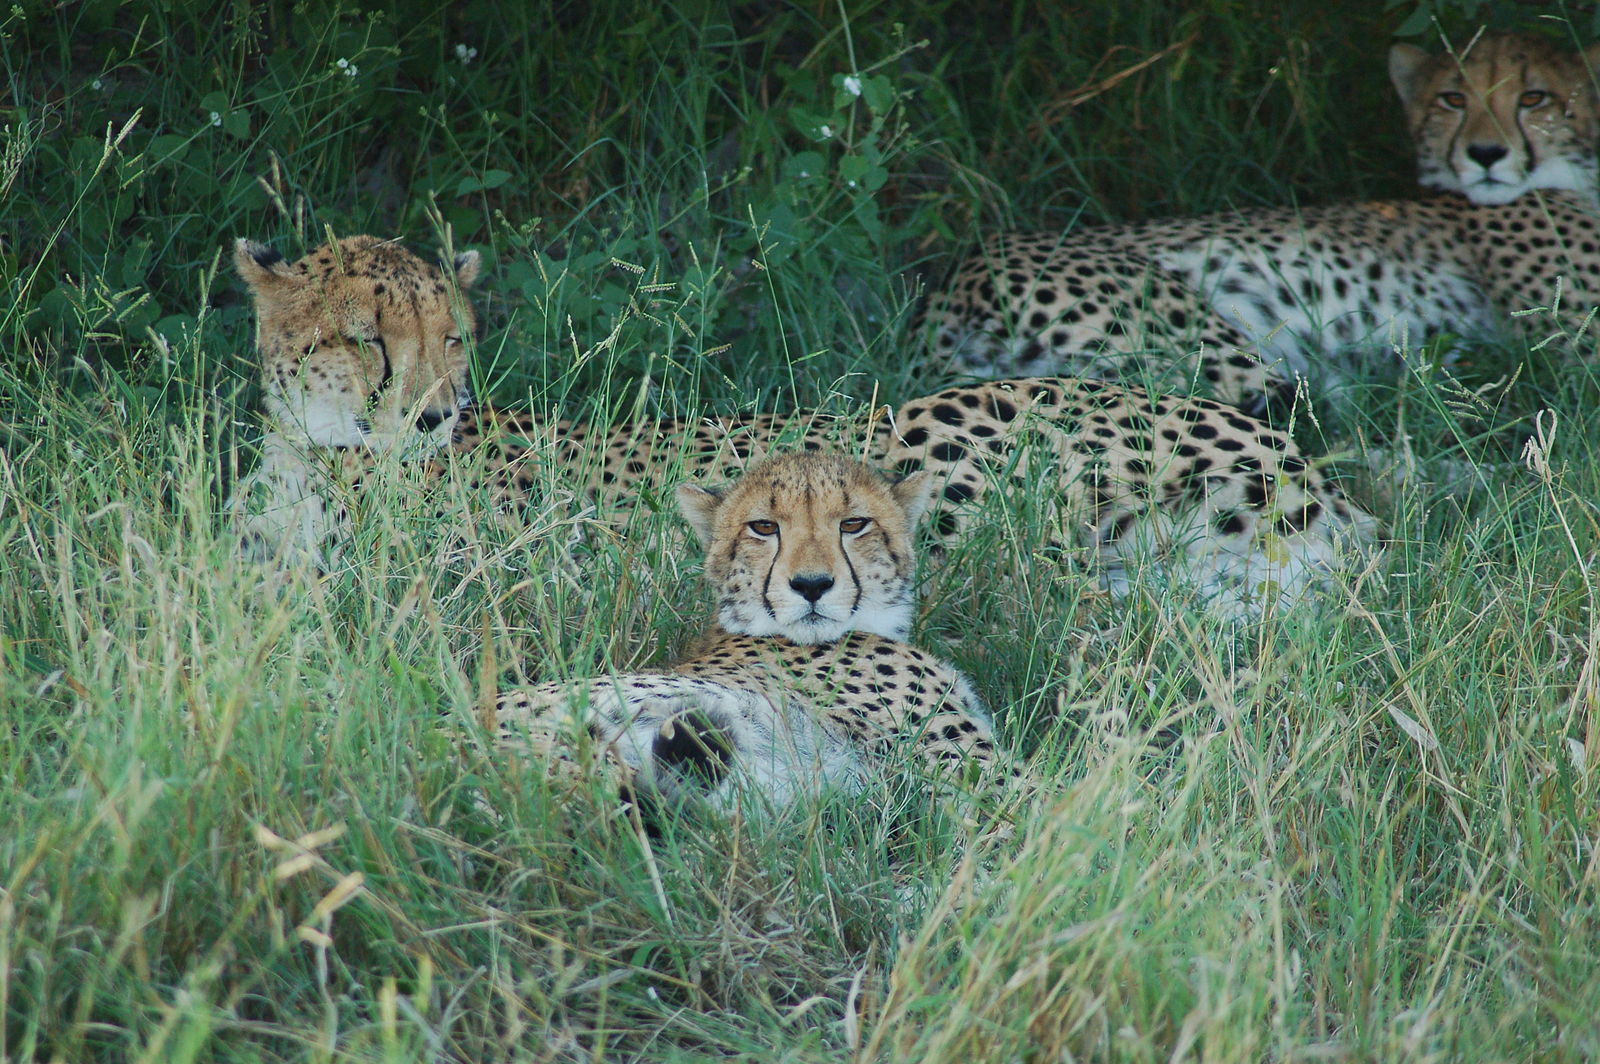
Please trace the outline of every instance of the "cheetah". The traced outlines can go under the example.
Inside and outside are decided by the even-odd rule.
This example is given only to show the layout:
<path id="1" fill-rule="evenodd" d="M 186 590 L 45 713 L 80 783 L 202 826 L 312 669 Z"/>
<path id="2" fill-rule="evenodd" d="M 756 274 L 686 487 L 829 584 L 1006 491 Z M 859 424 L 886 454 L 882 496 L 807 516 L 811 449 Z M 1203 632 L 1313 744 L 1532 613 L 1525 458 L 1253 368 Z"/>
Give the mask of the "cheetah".
<path id="1" fill-rule="evenodd" d="M 1572 54 L 1534 37 L 1484 35 L 1458 54 L 1430 55 L 1411 45 L 1394 45 L 1388 63 L 1415 143 L 1420 183 L 1441 194 L 1424 199 L 1232 211 L 1185 218 L 1086 227 L 1063 233 L 1010 233 L 991 238 L 927 304 L 924 319 L 932 359 L 941 367 L 986 378 L 1048 372 L 1136 380 L 1159 391 L 1199 392 L 1258 411 L 1308 376 L 1317 388 L 1336 387 L 1343 376 L 1337 360 L 1317 357 L 1414 346 L 1439 333 L 1481 338 L 1503 332 L 1513 312 L 1551 305 L 1560 286 L 1561 330 L 1579 331 L 1600 294 L 1600 196 L 1596 196 L 1600 105 L 1588 67 L 1600 60 L 1600 46 Z M 1549 318 L 1529 318 L 1522 326 L 1545 328 Z"/>
<path id="2" fill-rule="evenodd" d="M 715 627 L 698 652 L 667 670 L 544 684 L 503 694 L 495 707 L 498 744 L 561 771 L 572 767 L 585 742 L 566 742 L 566 734 L 587 733 L 589 754 L 618 766 L 632 793 L 670 798 L 701 790 L 723 806 L 748 786 L 776 808 L 823 788 L 854 790 L 896 749 L 912 750 L 929 776 L 959 786 L 974 781 L 999 784 L 1015 774 L 996 747 L 991 719 L 965 677 L 953 666 L 907 643 L 914 602 L 914 530 L 935 485 L 927 470 L 894 480 L 840 455 L 802 451 L 764 459 L 721 492 L 686 483 L 677 489 L 678 506 L 705 548 L 705 576 L 715 595 Z"/>
<path id="3" fill-rule="evenodd" d="M 949 388 L 862 419 L 809 413 L 692 419 L 644 419 L 610 426 L 471 405 L 465 343 L 475 323 L 470 305 L 452 294 L 471 285 L 480 265 L 469 252 L 441 270 L 392 242 L 360 235 L 330 244 L 292 264 L 266 246 L 241 239 L 234 257 L 256 303 L 267 430 L 258 467 L 236 484 L 231 505 L 244 549 L 254 557 L 333 564 L 351 526 L 351 502 L 391 455 L 426 480 L 464 474 L 485 485 L 494 506 L 511 515 L 527 504 L 541 468 L 551 463 L 591 500 L 602 518 L 623 524 L 645 486 L 668 470 L 709 480 L 734 480 L 757 455 L 779 446 L 838 449 L 903 474 L 927 469 L 939 487 L 929 521 L 936 556 L 956 552 L 976 529 L 994 525 L 986 499 L 1025 499 L 1049 509 L 1033 551 L 1057 548 L 1098 567 L 1105 587 L 1123 593 L 1141 564 L 1178 571 L 1226 612 L 1257 610 L 1277 593 L 1295 597 L 1376 536 L 1376 521 L 1346 497 L 1286 434 L 1229 406 L 1204 398 L 1161 398 L 1096 380 L 1045 378 L 1003 380 Z"/>

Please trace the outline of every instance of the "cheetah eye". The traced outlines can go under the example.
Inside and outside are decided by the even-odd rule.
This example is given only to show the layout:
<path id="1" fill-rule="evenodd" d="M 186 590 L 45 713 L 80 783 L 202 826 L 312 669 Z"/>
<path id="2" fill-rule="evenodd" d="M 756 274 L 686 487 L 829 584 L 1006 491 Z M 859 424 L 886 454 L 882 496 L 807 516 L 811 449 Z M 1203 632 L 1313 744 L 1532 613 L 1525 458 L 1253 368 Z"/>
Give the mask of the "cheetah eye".
<path id="1" fill-rule="evenodd" d="M 768 537 L 776 534 L 779 529 L 778 523 L 770 520 L 755 520 L 748 522 L 747 527 L 751 532 L 760 537 Z"/>
<path id="2" fill-rule="evenodd" d="M 394 380 L 392 364 L 388 355 L 385 340 L 380 336 L 375 335 L 369 336 L 345 335 L 343 340 L 363 351 L 376 350 L 381 360 L 380 377 L 373 389 L 368 395 L 367 400 L 369 408 L 374 406 L 379 397 L 390 387 Z"/>
<path id="3" fill-rule="evenodd" d="M 447 347 L 453 347 L 460 346 L 463 342 L 461 336 L 451 335 L 447 335 L 445 338 L 445 343 Z"/>
<path id="4" fill-rule="evenodd" d="M 1446 107 L 1453 110 L 1461 110 L 1466 106 L 1467 100 L 1465 93 L 1457 91 L 1447 91 L 1439 94 L 1438 100 Z"/>
<path id="5" fill-rule="evenodd" d="M 1549 94 L 1541 90 L 1531 90 L 1522 93 L 1519 97 L 1518 102 L 1520 107 L 1527 108 L 1537 107 L 1547 99 Z"/>
<path id="6" fill-rule="evenodd" d="M 384 339 L 379 335 L 368 335 L 346 334 L 341 338 L 347 343 L 360 349 L 373 348 L 386 357 L 386 345 Z"/>
<path id="7" fill-rule="evenodd" d="M 856 534 L 865 530 L 871 523 L 870 519 L 865 517 L 853 517 L 841 521 L 839 527 L 842 532 L 848 534 Z"/>

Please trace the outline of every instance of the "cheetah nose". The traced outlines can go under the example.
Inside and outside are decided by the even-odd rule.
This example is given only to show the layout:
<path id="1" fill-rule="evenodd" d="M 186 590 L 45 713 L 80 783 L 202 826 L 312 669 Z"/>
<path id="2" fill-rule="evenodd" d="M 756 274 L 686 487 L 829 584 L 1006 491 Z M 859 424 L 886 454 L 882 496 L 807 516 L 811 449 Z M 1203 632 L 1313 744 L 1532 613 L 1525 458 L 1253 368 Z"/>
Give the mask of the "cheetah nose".
<path id="1" fill-rule="evenodd" d="M 798 574 L 790 579 L 789 586 L 809 602 L 816 603 L 835 583 L 834 577 L 827 574 Z"/>
<path id="2" fill-rule="evenodd" d="M 1504 145 L 1490 144 L 1472 144 L 1467 147 L 1466 152 L 1471 159 L 1486 169 L 1490 167 L 1508 154 L 1508 150 Z"/>
<path id="3" fill-rule="evenodd" d="M 422 432 L 428 432 L 438 427 L 445 419 L 453 414 L 455 410 L 442 410 L 424 409 L 416 420 L 416 428 Z"/>

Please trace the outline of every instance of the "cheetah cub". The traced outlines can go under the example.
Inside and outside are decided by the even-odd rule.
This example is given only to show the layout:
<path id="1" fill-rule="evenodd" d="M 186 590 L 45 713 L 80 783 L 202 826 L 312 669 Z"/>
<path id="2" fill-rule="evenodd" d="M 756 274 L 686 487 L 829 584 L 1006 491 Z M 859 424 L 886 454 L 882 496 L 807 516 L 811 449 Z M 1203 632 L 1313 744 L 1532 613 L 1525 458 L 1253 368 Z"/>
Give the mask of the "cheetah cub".
<path id="1" fill-rule="evenodd" d="M 668 798 L 704 790 L 716 805 L 730 805 L 744 787 L 777 808 L 823 789 L 853 790 L 898 751 L 911 752 L 930 776 L 957 784 L 1003 781 L 1011 771 L 996 746 L 991 719 L 964 676 L 947 662 L 905 643 L 914 609 L 914 530 L 935 485 L 926 471 L 895 481 L 844 457 L 807 451 L 761 461 L 726 491 L 683 484 L 676 493 L 679 507 L 705 547 L 705 574 L 716 596 L 715 627 L 696 654 L 666 670 L 545 684 L 503 694 L 497 705 L 498 740 L 504 747 L 561 765 L 571 763 L 581 747 L 615 760 L 635 790 Z"/>

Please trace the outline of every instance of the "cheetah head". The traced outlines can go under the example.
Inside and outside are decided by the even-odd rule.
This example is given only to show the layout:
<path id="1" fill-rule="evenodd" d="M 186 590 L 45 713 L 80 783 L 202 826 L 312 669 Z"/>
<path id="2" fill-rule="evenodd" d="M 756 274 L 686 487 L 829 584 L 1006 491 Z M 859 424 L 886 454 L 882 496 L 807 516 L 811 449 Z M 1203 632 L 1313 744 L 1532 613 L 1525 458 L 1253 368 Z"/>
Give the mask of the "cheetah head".
<path id="1" fill-rule="evenodd" d="M 1394 44 L 1389 57 L 1390 76 L 1401 97 L 1418 154 L 1419 182 L 1425 187 L 1457 192 L 1482 205 L 1505 204 L 1532 189 L 1564 190 L 1597 196 L 1597 141 L 1600 137 L 1600 108 L 1590 68 L 1600 63 L 1600 44 L 1578 53 L 1561 50 L 1544 39 L 1517 35 L 1483 35 L 1459 54 L 1431 55 L 1410 44 Z"/>
<path id="2" fill-rule="evenodd" d="M 382 449 L 444 446 L 469 398 L 467 357 L 463 340 L 477 324 L 471 306 L 455 296 L 445 274 L 395 243 L 357 235 L 327 244 L 292 264 L 270 247 L 241 238 L 235 245 L 235 265 L 251 291 L 258 318 L 257 338 L 268 422 L 272 429 L 306 445 Z M 468 289 L 479 273 L 479 254 L 468 251 L 453 262 L 454 289 Z"/>
<path id="3" fill-rule="evenodd" d="M 857 629 L 901 641 L 908 635 L 914 606 L 914 528 L 929 502 L 932 479 L 926 471 L 895 481 L 842 456 L 802 453 L 771 458 L 751 468 L 731 487 L 718 491 L 694 485 L 679 486 L 678 505 L 706 548 L 705 572 L 716 593 L 718 622 L 727 632 L 759 636 L 778 635 L 803 644 L 830 643 Z"/>

